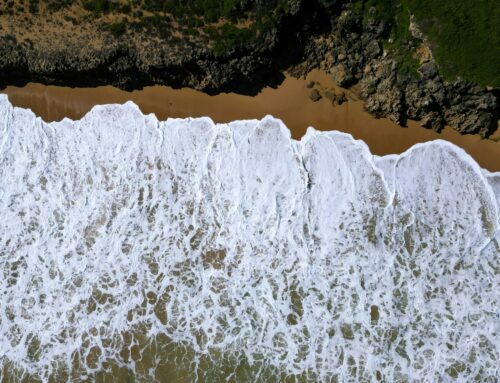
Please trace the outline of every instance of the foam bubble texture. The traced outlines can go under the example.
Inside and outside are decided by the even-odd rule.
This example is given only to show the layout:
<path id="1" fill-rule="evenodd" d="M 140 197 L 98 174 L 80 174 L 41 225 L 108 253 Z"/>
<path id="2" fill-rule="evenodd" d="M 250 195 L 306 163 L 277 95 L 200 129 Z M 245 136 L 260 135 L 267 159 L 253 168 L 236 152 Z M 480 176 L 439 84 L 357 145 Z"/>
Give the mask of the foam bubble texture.
<path id="1" fill-rule="evenodd" d="M 157 120 L 153 115 L 144 116 L 133 103 L 96 107 L 81 120 L 46 123 L 29 111 L 12 107 L 5 96 L 0 96 L 0 367 L 0 380 L 16 369 L 45 380 L 58 369 L 77 367 L 88 374 L 108 368 L 110 362 L 133 369 L 140 358 L 134 356 L 159 336 L 190 349 L 193 366 L 203 372 L 202 361 L 260 366 L 251 379 L 257 381 L 265 368 L 278 376 L 300 376 L 321 381 L 497 381 L 500 371 L 500 245 L 498 203 L 500 196 L 500 175 L 483 171 L 464 151 L 442 140 L 417 145 L 401 155 L 374 158 L 365 144 L 344 133 L 309 131 L 301 141 L 292 140 L 288 129 L 274 117 L 216 125 L 209 118 Z M 156 365 L 165 357 L 153 359 L 142 375 L 154 378 Z M 237 367 L 225 377 L 236 380 Z"/>

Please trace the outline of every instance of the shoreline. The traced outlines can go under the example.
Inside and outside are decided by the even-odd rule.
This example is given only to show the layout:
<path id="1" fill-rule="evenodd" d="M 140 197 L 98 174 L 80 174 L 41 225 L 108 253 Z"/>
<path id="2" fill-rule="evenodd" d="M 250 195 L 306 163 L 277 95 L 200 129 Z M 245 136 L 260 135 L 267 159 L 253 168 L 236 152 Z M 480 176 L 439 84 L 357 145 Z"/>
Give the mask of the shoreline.
<path id="1" fill-rule="evenodd" d="M 436 61 L 430 41 L 415 19 L 403 21 L 400 27 L 411 32 L 393 36 L 391 23 L 399 24 L 393 14 L 390 22 L 380 17 L 384 6 L 370 8 L 379 15 L 368 19 L 352 0 L 336 2 L 335 6 L 323 2 L 298 0 L 288 10 L 270 5 L 256 13 L 245 13 L 246 24 L 219 22 L 198 19 L 190 21 L 199 24 L 202 33 L 192 33 L 194 29 L 167 12 L 125 15 L 117 8 L 109 12 L 92 11 L 79 2 L 51 9 L 38 9 L 39 13 L 5 12 L 0 16 L 0 90 L 9 85 L 24 86 L 30 82 L 60 86 L 90 87 L 111 85 L 129 91 L 160 85 L 182 90 L 185 86 L 212 95 L 234 92 L 250 96 L 258 95 L 266 86 L 277 87 L 284 81 L 283 70 L 302 77 L 314 68 L 323 70 L 335 79 L 336 85 L 357 91 L 367 111 L 375 117 L 387 118 L 404 127 L 412 119 L 439 132 L 446 125 L 462 133 L 477 134 L 486 138 L 496 134 L 500 117 L 500 89 L 494 80 L 476 83 L 474 79 L 459 75 L 447 76 L 440 71 L 440 63 Z M 273 10 L 279 12 L 276 17 L 261 23 L 256 23 Z M 31 30 L 41 30 L 45 33 L 33 35 Z M 395 37 L 399 44 L 388 44 Z M 112 29 L 121 25 L 121 32 Z"/>
<path id="2" fill-rule="evenodd" d="M 78 120 L 95 105 L 132 101 L 136 103 L 144 114 L 154 113 L 159 119 L 209 116 L 215 123 L 224 123 L 235 120 L 248 119 L 259 119 L 269 114 L 281 119 L 291 131 L 293 138 L 300 139 L 305 133 L 308 127 L 312 126 L 318 130 L 336 130 L 352 134 L 355 139 L 361 139 L 369 146 L 372 153 L 378 155 L 401 153 L 417 143 L 439 139 L 443 139 L 453 143 L 462 148 L 474 158 L 482 168 L 492 171 L 500 171 L 500 129 L 491 139 L 483 139 L 477 135 L 462 135 L 448 126 L 440 133 L 421 127 L 418 122 L 410 121 L 405 128 L 386 118 L 377 119 L 364 109 L 364 103 L 356 97 L 355 93 L 338 87 L 328 74 L 319 70 L 313 70 L 304 78 L 296 78 L 286 74 L 283 83 L 276 88 L 266 87 L 254 97 L 231 93 L 225 93 L 213 96 L 189 88 L 175 89 L 164 86 L 154 86 L 130 92 L 124 91 L 111 86 L 92 88 L 72 88 L 35 84 L 31 83 L 22 88 L 10 86 L 0 92 L 7 94 L 13 106 L 28 108 L 48 122 L 60 120 L 65 117 Z M 348 100 L 341 105 L 334 105 L 324 96 L 327 91 L 338 92 L 345 92 Z M 323 97 L 314 103 L 310 98 L 311 90 L 307 86 L 312 80 L 316 83 L 316 88 Z"/>

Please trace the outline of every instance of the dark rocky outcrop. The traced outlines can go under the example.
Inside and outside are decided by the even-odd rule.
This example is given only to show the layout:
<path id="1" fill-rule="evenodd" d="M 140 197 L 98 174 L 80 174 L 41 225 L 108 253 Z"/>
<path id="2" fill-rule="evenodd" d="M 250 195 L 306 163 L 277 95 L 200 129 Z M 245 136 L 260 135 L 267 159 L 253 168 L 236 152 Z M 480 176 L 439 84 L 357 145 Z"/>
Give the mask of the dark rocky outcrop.
<path id="1" fill-rule="evenodd" d="M 314 102 L 318 101 L 323 97 L 317 89 L 313 89 L 310 94 L 309 98 Z"/>
<path id="2" fill-rule="evenodd" d="M 432 57 L 423 59 L 416 75 L 402 70 L 393 56 L 382 48 L 380 43 L 383 39 L 384 26 L 383 22 L 366 24 L 347 11 L 333 20 L 331 33 L 313 38 L 308 43 L 305 49 L 305 61 L 291 71 L 297 75 L 304 74 L 316 66 L 328 72 L 339 86 L 348 88 L 356 85 L 353 89 L 365 102 L 365 109 L 377 117 L 387 117 L 397 123 L 404 126 L 408 119 L 420 121 L 422 126 L 440 131 L 446 124 L 464 134 L 479 134 L 483 137 L 487 137 L 495 131 L 500 117 L 500 93 L 498 89 L 486 89 L 461 80 L 448 83 L 439 75 L 438 67 Z"/>

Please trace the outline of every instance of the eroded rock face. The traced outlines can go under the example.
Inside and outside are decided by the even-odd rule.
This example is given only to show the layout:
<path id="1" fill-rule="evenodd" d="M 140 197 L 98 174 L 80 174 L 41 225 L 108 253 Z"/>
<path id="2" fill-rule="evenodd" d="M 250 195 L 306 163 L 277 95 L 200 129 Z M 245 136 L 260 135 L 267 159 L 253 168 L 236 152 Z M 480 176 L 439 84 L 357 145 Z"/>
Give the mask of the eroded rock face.
<path id="1" fill-rule="evenodd" d="M 310 97 L 311 101 L 315 102 L 319 101 L 322 97 L 321 93 L 316 89 L 313 89 L 310 94 L 309 99 Z"/>
<path id="2" fill-rule="evenodd" d="M 443 140 L 417 145 L 400 155 L 374 157 L 365 144 L 344 133 L 309 131 L 301 141 L 294 141 L 282 122 L 271 117 L 215 125 L 209 118 L 157 120 L 153 115 L 144 116 L 134 104 L 98 106 L 80 120 L 47 124 L 27 110 L 12 107 L 5 96 L 0 96 L 0 357 L 0 380 L 18 371 L 48 380 L 59 373 L 91 379 L 110 366 L 129 366 L 139 381 L 166 381 L 156 371 L 185 369 L 183 380 L 223 381 L 234 374 L 244 374 L 240 381 L 278 380 L 295 375 L 327 383 L 333 380 L 368 381 L 376 379 L 435 382 L 459 375 L 463 381 L 489 381 L 498 376 L 500 337 L 498 330 L 500 247 L 498 206 L 500 175 L 483 171 L 464 151 Z"/>
<path id="3" fill-rule="evenodd" d="M 403 73 L 389 52 L 383 52 L 379 41 L 384 28 L 383 23 L 364 24 L 349 12 L 344 12 L 336 19 L 332 20 L 332 32 L 327 35 L 312 39 L 307 46 L 305 52 L 306 64 L 301 65 L 297 73 L 305 73 L 316 65 L 329 73 L 340 87 L 349 87 L 357 83 L 357 91 L 365 101 L 365 108 L 376 117 L 387 117 L 400 124 L 405 125 L 408 119 L 419 120 L 422 126 L 440 131 L 447 124 L 463 134 L 479 134 L 485 138 L 497 130 L 497 122 L 500 117 L 499 91 L 494 89 L 489 90 L 458 80 L 452 83 L 447 83 L 440 77 L 437 66 L 424 42 L 423 44 L 422 63 L 416 76 Z"/>

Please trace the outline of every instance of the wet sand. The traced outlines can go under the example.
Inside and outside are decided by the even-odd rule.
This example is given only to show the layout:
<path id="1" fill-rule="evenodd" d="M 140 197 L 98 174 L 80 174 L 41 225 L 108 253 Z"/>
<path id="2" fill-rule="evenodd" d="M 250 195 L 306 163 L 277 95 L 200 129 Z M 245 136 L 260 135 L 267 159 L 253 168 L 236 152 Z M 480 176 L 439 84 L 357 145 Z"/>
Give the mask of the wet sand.
<path id="1" fill-rule="evenodd" d="M 216 122 L 227 122 L 238 119 L 261 118 L 269 114 L 281 119 L 291 130 L 294 138 L 300 139 L 310 125 L 319 130 L 338 130 L 350 133 L 356 138 L 365 141 L 373 153 L 379 155 L 403 152 L 416 143 L 439 139 L 445 139 L 465 149 L 482 167 L 492 171 L 500 171 L 500 129 L 492 139 L 484 140 L 477 136 L 463 136 L 449 127 L 440 134 L 423 128 L 416 122 L 410 122 L 408 128 L 402 128 L 388 119 L 376 119 L 364 110 L 362 101 L 357 100 L 352 94 L 348 94 L 349 101 L 340 106 L 334 106 L 325 98 L 313 103 L 309 98 L 311 90 L 305 86 L 311 79 L 319 83 L 318 90 L 335 89 L 340 92 L 328 75 L 320 71 L 313 71 L 304 79 L 297 79 L 287 76 L 284 82 L 276 89 L 266 88 L 255 97 L 232 94 L 223 94 L 212 96 L 190 89 L 174 89 L 162 86 L 148 87 L 140 91 L 126 92 L 110 86 L 94 88 L 71 88 L 41 85 L 33 83 L 21 88 L 9 87 L 3 90 L 14 105 L 31 109 L 47 121 L 60 120 L 65 117 L 76 119 L 80 118 L 96 104 L 123 103 L 132 99 L 144 113 L 155 113 L 159 119 L 165 120 L 169 117 L 186 117 L 209 116 Z"/>

